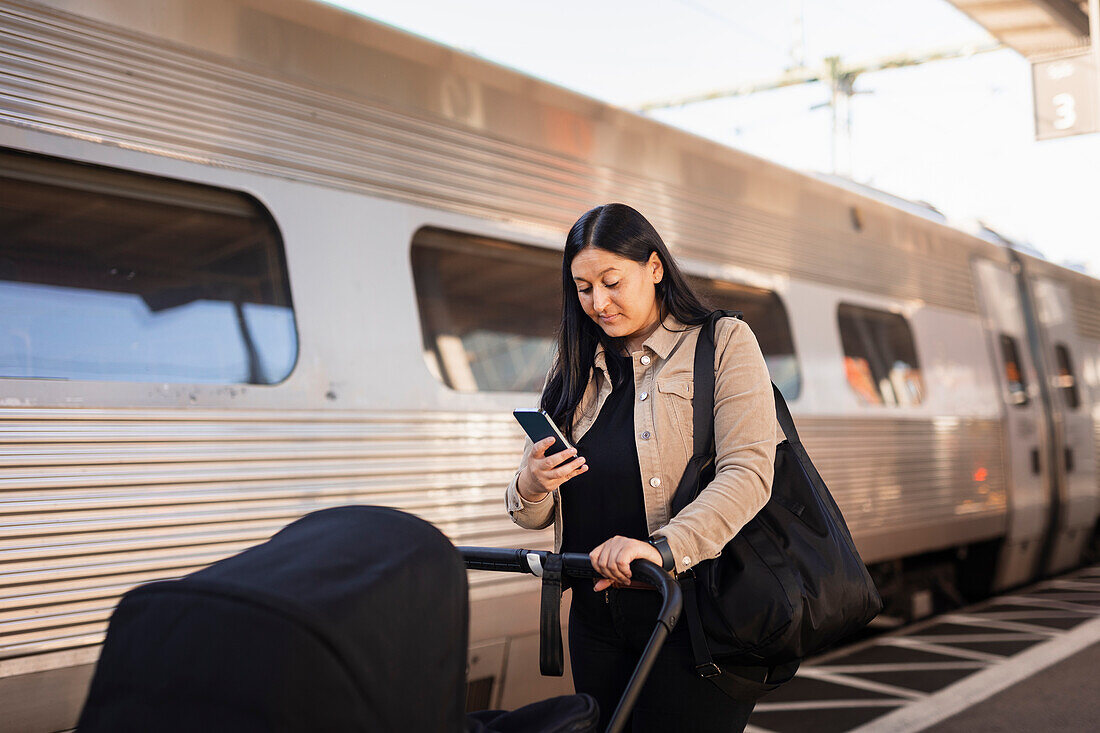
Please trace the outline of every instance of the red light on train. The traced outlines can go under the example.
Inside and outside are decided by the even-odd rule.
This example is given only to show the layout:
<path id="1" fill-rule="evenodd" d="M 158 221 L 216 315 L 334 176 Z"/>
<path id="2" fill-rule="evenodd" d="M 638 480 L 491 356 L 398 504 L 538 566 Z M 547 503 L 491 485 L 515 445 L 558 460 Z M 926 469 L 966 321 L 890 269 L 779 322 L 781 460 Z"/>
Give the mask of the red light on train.
<path id="1" fill-rule="evenodd" d="M 986 468 L 981 467 L 974 471 L 973 477 L 974 481 L 978 482 L 982 482 L 986 480 L 988 476 L 988 472 Z"/>

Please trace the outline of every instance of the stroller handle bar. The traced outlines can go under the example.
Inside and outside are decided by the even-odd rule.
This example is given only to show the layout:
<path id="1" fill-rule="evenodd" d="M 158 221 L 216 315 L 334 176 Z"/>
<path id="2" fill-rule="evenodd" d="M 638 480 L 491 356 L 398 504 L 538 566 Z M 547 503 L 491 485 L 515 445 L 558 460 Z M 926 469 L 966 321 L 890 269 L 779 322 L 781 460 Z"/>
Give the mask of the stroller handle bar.
<path id="1" fill-rule="evenodd" d="M 661 593 L 662 601 L 658 621 L 609 722 L 605 733 L 622 733 L 637 699 L 662 646 L 678 620 L 682 604 L 681 588 L 671 575 L 649 560 L 637 559 L 630 563 L 631 575 L 652 584 Z M 541 577 L 548 558 L 554 556 L 552 552 L 505 548 L 459 547 L 467 568 L 490 571 L 528 573 Z M 589 555 L 579 553 L 560 553 L 562 575 L 577 578 L 598 578 L 602 576 L 593 569 Z M 546 617 L 544 596 L 543 621 Z M 558 624 L 556 614 L 554 624 Z"/>
<path id="2" fill-rule="evenodd" d="M 541 577 L 548 556 L 554 554 L 548 551 L 535 551 L 523 549 L 476 547 L 459 547 L 467 568 L 488 571 L 526 573 Z M 645 559 L 636 559 L 630 565 L 632 576 L 651 584 L 660 592 L 663 601 L 658 620 L 671 632 L 679 617 L 682 605 L 682 593 L 679 585 L 670 575 L 655 564 Z M 563 575 L 578 578 L 603 578 L 593 567 L 588 555 L 581 553 L 561 553 Z"/>

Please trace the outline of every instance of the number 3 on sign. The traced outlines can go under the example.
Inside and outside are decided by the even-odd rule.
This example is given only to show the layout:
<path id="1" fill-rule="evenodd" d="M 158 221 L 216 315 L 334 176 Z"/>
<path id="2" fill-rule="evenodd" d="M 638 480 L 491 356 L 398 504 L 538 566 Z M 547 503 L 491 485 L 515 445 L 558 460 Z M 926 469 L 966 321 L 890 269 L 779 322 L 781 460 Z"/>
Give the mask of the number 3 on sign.
<path id="1" fill-rule="evenodd" d="M 1068 129 L 1074 126 L 1077 120 L 1077 115 L 1075 107 L 1075 99 L 1073 95 L 1068 93 L 1060 93 L 1055 95 L 1052 99 L 1055 109 L 1056 118 L 1052 125 L 1057 129 L 1062 130 Z"/>

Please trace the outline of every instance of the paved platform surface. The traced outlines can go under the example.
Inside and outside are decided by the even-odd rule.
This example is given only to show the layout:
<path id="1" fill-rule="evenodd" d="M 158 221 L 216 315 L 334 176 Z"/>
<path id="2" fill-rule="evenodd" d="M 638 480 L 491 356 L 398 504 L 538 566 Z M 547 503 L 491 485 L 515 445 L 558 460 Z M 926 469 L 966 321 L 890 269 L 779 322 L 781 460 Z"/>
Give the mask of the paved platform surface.
<path id="1" fill-rule="evenodd" d="M 1016 731 L 1100 731 L 1100 644 L 1095 644 L 1063 661 L 1038 672 L 1023 682 L 1016 684 L 984 701 L 929 728 L 936 733 L 971 733 L 975 731 L 987 731 L 991 733 Z"/>
<path id="2" fill-rule="evenodd" d="M 748 733 L 914 733 L 918 731 L 1100 731 L 1100 568 L 1092 566 L 829 653 L 805 664 L 794 681 L 761 700 L 749 722 Z"/>

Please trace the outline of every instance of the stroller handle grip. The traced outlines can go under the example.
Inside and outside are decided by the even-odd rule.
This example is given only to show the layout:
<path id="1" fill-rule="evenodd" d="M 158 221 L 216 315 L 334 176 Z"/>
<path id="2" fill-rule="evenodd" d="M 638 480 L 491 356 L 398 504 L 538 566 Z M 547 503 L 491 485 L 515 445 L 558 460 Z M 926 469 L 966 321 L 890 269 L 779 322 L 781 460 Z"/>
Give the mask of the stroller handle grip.
<path id="1" fill-rule="evenodd" d="M 554 553 L 547 551 L 536 551 L 514 548 L 459 547 L 467 568 L 486 571 L 527 573 L 541 577 L 547 558 Z M 659 616 L 660 622 L 671 632 L 679 618 L 682 605 L 682 591 L 671 575 L 649 560 L 637 559 L 630 564 L 632 575 L 654 586 L 660 592 L 663 601 Z M 563 575 L 575 578 L 598 578 L 603 577 L 593 569 L 589 555 L 581 553 L 561 553 Z"/>
<path id="2" fill-rule="evenodd" d="M 663 601 L 658 620 L 671 632 L 679 618 L 682 605 L 682 592 L 679 585 L 670 574 L 651 561 L 639 558 L 631 562 L 630 567 L 633 576 L 637 576 L 655 586 L 661 594 Z"/>

